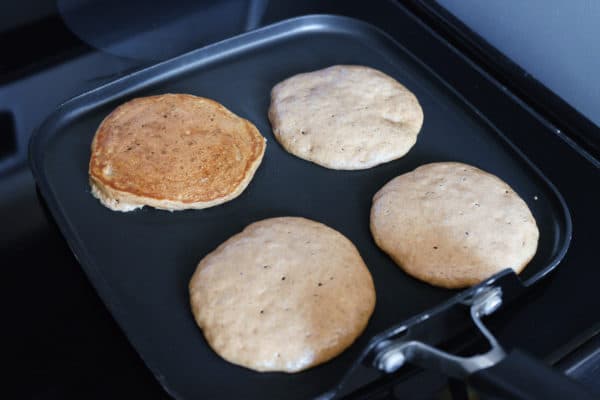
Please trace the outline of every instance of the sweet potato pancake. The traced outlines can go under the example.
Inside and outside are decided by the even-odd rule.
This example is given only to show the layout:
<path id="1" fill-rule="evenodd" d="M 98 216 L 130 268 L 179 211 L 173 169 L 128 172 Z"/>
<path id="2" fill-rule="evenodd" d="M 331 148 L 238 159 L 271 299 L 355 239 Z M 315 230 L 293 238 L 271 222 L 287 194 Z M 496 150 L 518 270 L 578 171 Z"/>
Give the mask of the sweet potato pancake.
<path id="1" fill-rule="evenodd" d="M 287 151 L 301 158 L 331 169 L 346 170 L 366 169 L 404 156 L 415 144 L 423 122 L 423 111 L 415 95 L 398 81 L 380 71 L 365 66 L 345 65 L 336 65 L 321 70 L 295 75 L 277 84 L 272 90 L 269 117 L 275 137 Z"/>
<path id="2" fill-rule="evenodd" d="M 251 122 L 236 115 L 220 104 L 209 99 L 186 94 L 166 94 L 133 99 L 120 106 L 107 116 L 98 128 L 92 143 L 89 175 L 92 192 L 106 207 L 118 211 L 130 211 L 145 205 L 167 210 L 198 209 L 214 206 L 228 201 L 240 195 L 252 178 L 262 159 L 266 145 L 265 139 Z"/>
<path id="3" fill-rule="evenodd" d="M 208 343 L 219 355 L 232 363 L 259 371 L 281 371 L 291 373 L 301 371 L 327 361 L 336 356 L 353 343 L 366 327 L 375 305 L 375 288 L 369 271 L 353 243 L 339 232 L 321 223 L 298 217 L 278 217 L 255 222 L 226 241 L 202 259 L 190 281 L 189 287 L 192 312 Z"/>
<path id="4" fill-rule="evenodd" d="M 371 211 L 371 230 L 376 243 L 383 250 L 408 274 L 434 285 L 451 288 L 459 288 L 475 284 L 506 268 L 511 268 L 517 273 L 521 272 L 536 252 L 539 234 L 535 219 L 527 205 L 512 188 L 498 177 L 470 165 L 454 162 L 439 162 L 425 165 L 392 179 L 375 194 Z"/>

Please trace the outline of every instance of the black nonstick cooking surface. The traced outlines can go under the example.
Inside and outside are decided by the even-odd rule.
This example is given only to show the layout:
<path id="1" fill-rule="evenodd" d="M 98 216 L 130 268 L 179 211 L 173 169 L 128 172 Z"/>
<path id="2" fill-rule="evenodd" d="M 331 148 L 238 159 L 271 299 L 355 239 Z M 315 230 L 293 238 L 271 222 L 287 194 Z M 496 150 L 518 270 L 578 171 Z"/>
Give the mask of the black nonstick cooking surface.
<path id="1" fill-rule="evenodd" d="M 463 102 L 447 84 L 377 28 L 356 20 L 332 16 L 308 16 L 286 21 L 201 49 L 120 79 L 65 103 L 47 120 L 33 137 L 30 147 L 32 168 L 43 197 L 82 267 L 130 341 L 168 392 L 176 398 L 276 398 L 297 399 L 314 397 L 335 386 L 368 341 L 377 333 L 453 296 L 458 292 L 436 288 L 406 276 L 374 243 L 369 232 L 369 211 L 373 194 L 390 179 L 427 162 L 455 160 L 472 164 L 503 178 L 520 194 L 532 210 L 540 230 L 539 251 L 520 277 L 529 285 L 554 268 L 566 250 L 570 237 L 570 220 L 563 201 L 550 183 L 472 106 Z M 270 217 L 290 215 L 302 216 L 325 223 L 346 235 L 356 244 L 372 273 L 377 291 L 377 306 L 367 329 L 352 347 L 330 362 L 299 374 L 257 373 L 225 362 L 208 347 L 189 310 L 187 284 L 199 260 L 216 246 L 251 222 Z M 264 161 L 246 191 L 236 200 L 210 209 L 169 213 L 148 208 L 129 213 L 110 212 L 91 196 L 87 176 L 91 140 L 100 121 L 119 104 L 136 96 L 180 92 L 213 98 L 254 123 L 268 140 Z M 374 67 L 396 78 L 417 95 L 426 116 L 416 145 L 404 158 L 365 171 L 334 171 L 306 162 L 285 152 L 273 137 L 267 117 L 271 86 L 294 74 L 326 67 L 335 64 L 359 64 Z"/>

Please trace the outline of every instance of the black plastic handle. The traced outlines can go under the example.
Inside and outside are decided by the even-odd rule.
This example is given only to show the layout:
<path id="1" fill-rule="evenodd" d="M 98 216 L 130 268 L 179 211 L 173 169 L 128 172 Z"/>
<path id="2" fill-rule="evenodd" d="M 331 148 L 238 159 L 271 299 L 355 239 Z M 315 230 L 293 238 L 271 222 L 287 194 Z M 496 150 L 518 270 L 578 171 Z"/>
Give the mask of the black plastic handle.
<path id="1" fill-rule="evenodd" d="M 532 357 L 517 350 L 514 350 L 501 361 L 492 367 L 478 371 L 469 377 L 469 383 L 486 399 L 547 400 L 559 399 L 564 400 L 592 400 L 598 397 L 591 394 L 581 385 L 560 372 L 549 367 Z"/>

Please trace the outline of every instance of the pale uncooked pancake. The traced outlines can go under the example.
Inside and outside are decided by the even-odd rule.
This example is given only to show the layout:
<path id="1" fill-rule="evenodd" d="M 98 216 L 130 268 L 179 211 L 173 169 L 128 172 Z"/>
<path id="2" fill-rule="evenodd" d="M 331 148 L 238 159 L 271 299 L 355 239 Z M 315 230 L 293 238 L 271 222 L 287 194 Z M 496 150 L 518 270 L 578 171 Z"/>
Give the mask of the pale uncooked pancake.
<path id="1" fill-rule="evenodd" d="M 450 288 L 459 288 L 475 284 L 506 268 L 511 268 L 517 273 L 521 272 L 536 252 L 539 234 L 535 220 L 527 205 L 511 187 L 497 177 L 470 165 L 451 162 L 441 162 L 424 165 L 411 172 L 396 177 L 380 189 L 373 198 L 370 223 L 373 236 L 377 244 L 408 274 L 434 285 Z"/>
<path id="2" fill-rule="evenodd" d="M 212 100 L 185 94 L 167 94 L 156 96 L 138 98 L 124 103 L 107 116 L 98 128 L 92 143 L 89 175 L 92 192 L 106 207 L 119 211 L 130 211 L 145 205 L 168 210 L 197 209 L 209 207 L 226 202 L 240 195 L 252 178 L 262 159 L 266 144 L 264 138 L 252 123 L 237 116 L 220 104 Z"/>
<path id="3" fill-rule="evenodd" d="M 407 153 L 415 143 L 423 122 L 423 112 L 416 97 L 408 89 L 391 77 L 377 70 L 362 66 L 337 65 L 317 71 L 296 75 L 281 82 L 272 89 L 269 116 L 275 137 L 287 151 L 299 157 L 331 169 L 352 170 L 369 168 L 401 157 Z"/>
<path id="4" fill-rule="evenodd" d="M 191 307 L 196 320 L 210 346 L 222 357 L 232 363 L 259 371 L 297 372 L 324 362 L 336 356 L 353 343 L 365 328 L 375 306 L 375 293 L 372 278 L 357 249 L 345 236 L 321 223 L 298 217 L 282 217 L 263 220 L 252 224 L 223 243 L 200 262 L 189 284 Z"/>

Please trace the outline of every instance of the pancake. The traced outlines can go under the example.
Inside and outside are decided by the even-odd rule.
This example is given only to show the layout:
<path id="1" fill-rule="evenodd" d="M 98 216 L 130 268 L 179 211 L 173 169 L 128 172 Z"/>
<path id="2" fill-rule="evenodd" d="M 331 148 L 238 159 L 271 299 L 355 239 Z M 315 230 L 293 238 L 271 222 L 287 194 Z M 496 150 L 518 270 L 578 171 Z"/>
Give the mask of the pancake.
<path id="1" fill-rule="evenodd" d="M 476 284 L 507 267 L 519 274 L 536 253 L 539 234 L 536 222 L 527 205 L 510 186 L 497 177 L 470 165 L 452 162 L 441 162 L 424 165 L 411 172 L 396 177 L 381 188 L 374 196 L 371 212 L 370 226 L 375 242 L 384 251 L 406 272 L 416 278 L 437 286 L 459 288 Z"/>
<path id="2" fill-rule="evenodd" d="M 224 203 L 240 195 L 247 186 L 261 162 L 266 146 L 265 139 L 252 123 L 236 115 L 214 100 L 185 94 L 165 94 L 133 99 L 118 107 L 104 119 L 97 130 L 91 146 L 91 157 L 89 165 L 89 177 L 92 193 L 105 206 L 116 211 L 130 211 L 146 205 L 165 210 L 200 209 Z"/>
<path id="3" fill-rule="evenodd" d="M 355 246 L 342 234 L 318 222 L 296 217 L 283 217 L 263 220 L 252 224 L 226 241 L 201 260 L 189 284 L 191 308 L 197 322 L 212 349 L 229 362 L 259 371 L 297 372 L 322 363 L 336 356 L 353 343 L 365 328 L 375 306 L 375 291 L 371 276 Z"/>
<path id="4" fill-rule="evenodd" d="M 423 112 L 416 97 L 408 89 L 391 77 L 377 70 L 362 66 L 338 65 L 324 69 L 296 75 L 277 84 L 272 90 L 269 117 L 275 137 L 287 151 L 301 158 L 331 169 L 349 170 L 366 169 L 404 156 L 414 145 L 423 122 Z"/>

